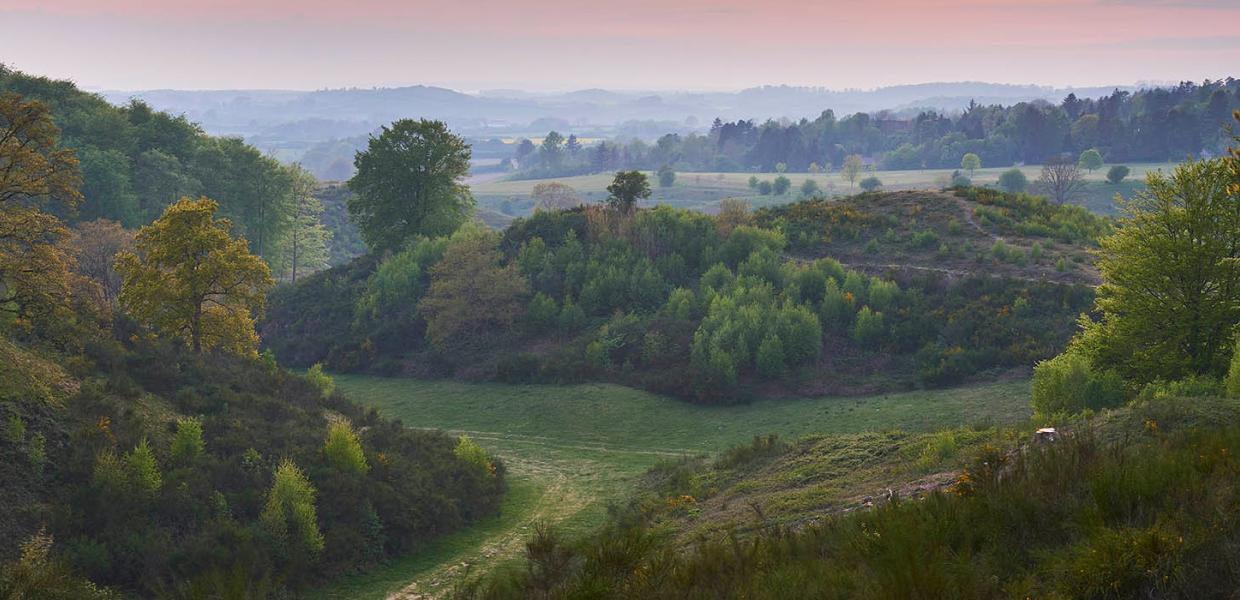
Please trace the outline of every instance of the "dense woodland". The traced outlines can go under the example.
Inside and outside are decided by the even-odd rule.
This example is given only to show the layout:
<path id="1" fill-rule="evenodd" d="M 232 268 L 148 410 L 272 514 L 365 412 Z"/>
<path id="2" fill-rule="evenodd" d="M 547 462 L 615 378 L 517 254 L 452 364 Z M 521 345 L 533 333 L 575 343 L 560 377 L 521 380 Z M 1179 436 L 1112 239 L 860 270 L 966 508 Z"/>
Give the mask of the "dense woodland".
<path id="1" fill-rule="evenodd" d="M 882 113 L 858 113 L 842 117 L 827 109 L 817 119 L 794 122 L 741 120 L 732 122 L 715 121 L 707 134 L 666 134 L 651 144 L 640 140 L 603 142 L 585 148 L 574 136 L 551 132 L 537 145 L 527 140 L 517 146 L 513 159 L 521 177 L 542 178 L 630 169 L 656 170 L 665 167 L 686 171 L 815 172 L 842 168 L 850 155 L 865 157 L 876 167 L 887 169 L 959 168 L 964 154 L 977 154 L 981 165 L 991 167 L 1041 163 L 1065 153 L 1075 157 L 1093 148 L 1109 163 L 1179 161 L 1187 156 L 1222 155 L 1227 139 L 1222 130 L 1234 109 L 1240 108 L 1240 81 L 1230 79 L 1116 93 L 1096 99 L 1069 95 L 1058 105 L 1037 101 L 1006 106 L 974 104 L 959 114 L 921 113 L 909 120 Z"/>
<path id="2" fill-rule="evenodd" d="M 319 228 L 317 214 L 293 212 L 288 229 L 269 228 L 272 191 L 303 197 L 289 171 L 236 140 L 207 138 L 190 124 L 135 104 L 116 110 L 66 84 L 4 72 L 0 104 L 0 479 L 0 537 L 0 598 L 223 597 L 288 597 L 336 577 L 418 551 L 437 537 L 497 511 L 505 488 L 504 467 L 468 438 L 411 429 L 363 410 L 334 391 L 334 382 L 318 368 L 297 376 L 258 351 L 255 328 L 281 262 L 259 249 L 304 243 L 293 223 Z M 190 188 L 144 188 L 177 172 Z M 147 158 L 163 164 L 148 181 L 140 167 Z M 219 194 L 228 202 L 181 197 L 206 192 Z M 100 183 L 126 183 L 100 191 Z"/>

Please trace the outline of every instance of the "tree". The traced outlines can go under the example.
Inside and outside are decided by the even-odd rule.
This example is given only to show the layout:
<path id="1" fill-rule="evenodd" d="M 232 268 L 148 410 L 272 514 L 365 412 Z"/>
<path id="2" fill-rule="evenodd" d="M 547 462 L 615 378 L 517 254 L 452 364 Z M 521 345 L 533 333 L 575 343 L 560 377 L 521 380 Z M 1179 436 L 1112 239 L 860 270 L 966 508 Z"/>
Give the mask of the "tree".
<path id="1" fill-rule="evenodd" d="M 1075 162 L 1056 157 L 1049 160 L 1043 167 L 1038 182 L 1038 190 L 1047 195 L 1057 204 L 1061 205 L 1076 200 L 1084 190 L 1085 182 L 1081 177 L 1079 168 Z"/>
<path id="2" fill-rule="evenodd" d="M 1224 375 L 1231 354 L 1235 324 L 1240 321 L 1240 216 L 1236 209 L 1237 197 L 1226 190 L 1233 177 L 1222 160 L 1185 162 L 1169 176 L 1158 171 L 1148 173 L 1145 189 L 1123 205 L 1124 213 L 1119 229 L 1100 241 L 1098 267 L 1104 281 L 1097 291 L 1096 312 L 1102 316 L 1100 322 L 1089 321 L 1074 345 L 1084 351 L 1096 368 L 1114 368 L 1131 381 L 1172 380 L 1195 374 Z"/>
<path id="3" fill-rule="evenodd" d="M 676 179 L 676 173 L 667 165 L 663 165 L 657 172 L 660 187 L 668 188 L 673 186 Z"/>
<path id="4" fill-rule="evenodd" d="M 1130 171 L 1129 167 L 1122 165 L 1115 165 L 1109 169 L 1106 176 L 1107 180 L 1110 184 L 1116 185 L 1120 183 L 1129 175 Z"/>
<path id="5" fill-rule="evenodd" d="M 967 153 L 962 156 L 960 167 L 969 172 L 971 178 L 976 170 L 976 169 L 981 168 L 982 163 L 980 157 L 974 153 Z"/>
<path id="6" fill-rule="evenodd" d="M 800 187 L 800 192 L 802 196 L 808 198 L 816 196 L 820 193 L 820 188 L 816 181 L 812 179 L 806 179 Z"/>
<path id="7" fill-rule="evenodd" d="M 621 171 L 616 173 L 612 183 L 607 188 L 609 195 L 607 200 L 609 205 L 623 213 L 631 213 L 639 200 L 649 198 L 652 192 L 646 175 L 638 171 Z"/>
<path id="8" fill-rule="evenodd" d="M 551 131 L 543 140 L 539 148 L 540 161 L 542 162 L 543 167 L 553 172 L 559 169 L 562 163 L 564 150 L 563 146 L 565 139 L 561 134 L 555 131 Z"/>
<path id="9" fill-rule="evenodd" d="M 296 283 L 300 273 L 313 272 L 327 267 L 329 254 L 327 244 L 332 235 L 320 221 L 324 209 L 322 204 L 314 195 L 314 190 L 317 183 L 313 175 L 299 167 L 294 167 L 293 176 L 293 223 L 283 244 L 284 248 L 281 270 L 288 273 L 291 283 Z"/>
<path id="10" fill-rule="evenodd" d="M 117 222 L 103 219 L 79 223 L 75 228 L 69 243 L 77 272 L 97 284 L 101 296 L 100 301 L 109 306 L 115 306 L 121 290 L 121 278 L 114 268 L 116 257 L 123 252 L 132 251 L 135 237 L 133 232 L 125 229 Z"/>
<path id="11" fill-rule="evenodd" d="M 1012 168 L 1002 173 L 998 180 L 999 187 L 1008 193 L 1021 193 L 1027 190 L 1028 186 L 1028 180 L 1024 173 L 1018 168 Z"/>
<path id="12" fill-rule="evenodd" d="M 282 544 L 296 543 L 296 547 L 312 555 L 321 552 L 326 545 L 318 526 L 315 502 L 316 490 L 305 475 L 291 460 L 284 459 L 277 468 L 260 519 L 266 531 Z"/>
<path id="13" fill-rule="evenodd" d="M 64 305 L 69 292 L 68 270 L 72 260 L 63 249 L 61 242 L 69 232 L 56 217 L 40 210 L 48 206 L 71 210 L 76 209 L 82 198 L 79 190 L 82 180 L 78 162 L 72 151 L 58 148 L 60 131 L 53 122 L 49 109 L 41 102 L 24 100 L 16 94 L 0 94 L 0 311 L 21 318 L 48 313 Z"/>
<path id="14" fill-rule="evenodd" d="M 469 171 L 471 148 L 463 139 L 451 133 L 442 121 L 402 119 L 382 128 L 379 137 L 371 136 L 366 150 L 357 154 L 355 164 L 357 171 L 347 185 L 356 194 L 348 200 L 348 210 L 368 246 L 375 251 L 393 250 L 416 235 L 439 236 L 450 234 L 466 221 L 475 204 L 468 187 L 462 181 Z"/>
<path id="15" fill-rule="evenodd" d="M 849 182 L 851 187 L 855 182 L 863 167 L 863 158 L 859 155 L 853 154 L 846 157 L 840 172 L 842 177 Z"/>
<path id="16" fill-rule="evenodd" d="M 860 182 L 860 186 L 863 191 L 870 192 L 877 190 L 882 186 L 881 180 L 874 176 L 871 176 L 864 179 Z"/>
<path id="17" fill-rule="evenodd" d="M 757 189 L 760 195 L 770 195 L 773 190 L 773 186 L 770 180 L 763 180 L 759 182 Z"/>
<path id="18" fill-rule="evenodd" d="M 201 423 L 198 419 L 184 417 L 177 420 L 175 436 L 171 444 L 170 453 L 174 460 L 183 464 L 187 464 L 202 455 L 205 449 L 205 443 L 203 437 L 203 431 Z"/>
<path id="19" fill-rule="evenodd" d="M 1103 158 L 1097 149 L 1090 148 L 1082 152 L 1078 160 L 1078 165 L 1091 173 L 1097 169 L 1102 167 L 1104 163 Z"/>
<path id="20" fill-rule="evenodd" d="M 519 166 L 524 167 L 530 167 L 529 160 L 536 153 L 537 149 L 531 140 L 524 138 L 520 140 L 514 153 L 514 158 Z"/>
<path id="21" fill-rule="evenodd" d="M 458 232 L 449 242 L 442 260 L 430 269 L 431 281 L 429 291 L 417 306 L 427 323 L 426 337 L 442 351 L 475 349 L 498 333 L 508 331 L 524 310 L 528 286 L 515 264 L 501 265 L 501 256 L 497 249 L 498 234 L 477 229 Z"/>
<path id="22" fill-rule="evenodd" d="M 168 207 L 162 216 L 137 234 L 136 252 L 124 252 L 117 258 L 116 267 L 122 278 L 120 302 L 134 318 L 166 335 L 181 339 L 196 352 L 217 348 L 230 352 L 248 355 L 256 354 L 258 340 L 254 330 L 255 319 L 263 312 L 266 292 L 272 285 L 269 268 L 260 258 L 250 253 L 245 238 L 231 239 L 229 220 L 213 218 L 219 205 L 211 199 L 192 200 L 185 198 Z"/>
<path id="23" fill-rule="evenodd" d="M 569 209 L 580 206 L 583 202 L 571 186 L 558 182 L 537 183 L 532 190 L 531 197 L 535 200 L 535 210 L 544 210 L 555 211 Z"/>
<path id="24" fill-rule="evenodd" d="M 772 186 L 772 192 L 776 195 L 783 195 L 787 193 L 791 186 L 791 182 L 787 176 L 779 175 L 774 180 Z"/>

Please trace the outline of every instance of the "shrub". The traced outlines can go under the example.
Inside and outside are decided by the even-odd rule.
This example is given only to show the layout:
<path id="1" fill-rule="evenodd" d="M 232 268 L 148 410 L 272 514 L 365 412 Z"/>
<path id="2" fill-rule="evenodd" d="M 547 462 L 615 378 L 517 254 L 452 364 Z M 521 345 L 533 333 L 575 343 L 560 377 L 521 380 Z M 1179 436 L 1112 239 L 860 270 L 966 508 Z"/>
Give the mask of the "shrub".
<path id="1" fill-rule="evenodd" d="M 539 291 L 532 298 L 527 308 L 526 317 L 527 322 L 534 328 L 540 331 L 550 329 L 556 325 L 560 311 L 554 299 Z"/>
<path id="2" fill-rule="evenodd" d="M 884 184 L 875 176 L 870 176 L 861 180 L 858 185 L 863 191 L 870 192 L 877 190 Z"/>
<path id="3" fill-rule="evenodd" d="M 1094 371 L 1087 358 L 1077 353 L 1066 352 L 1053 358 L 1039 362 L 1035 367 L 1031 385 L 1031 401 L 1035 417 L 1045 419 L 1058 415 L 1078 413 L 1086 409 L 1096 410 L 1118 406 L 1125 401 L 1125 390 L 1123 380 L 1113 370 L 1100 373 Z"/>
<path id="4" fill-rule="evenodd" d="M 323 398 L 330 397 L 334 392 L 335 388 L 335 384 L 332 377 L 323 372 L 323 368 L 321 363 L 316 363 L 310 367 L 307 372 L 305 378 L 314 388 L 318 390 Z"/>
<path id="5" fill-rule="evenodd" d="M 756 369 L 761 376 L 769 378 L 776 378 L 785 370 L 785 359 L 783 345 L 778 335 L 768 335 L 758 347 L 756 359 Z"/>
<path id="6" fill-rule="evenodd" d="M 1185 397 L 1201 398 L 1223 396 L 1225 388 L 1224 384 L 1215 378 L 1205 375 L 1198 375 L 1170 382 L 1157 381 L 1146 384 L 1141 390 L 1139 397 L 1144 400 L 1164 398 Z"/>
<path id="7" fill-rule="evenodd" d="M 800 187 L 800 191 L 801 195 L 808 198 L 818 195 L 820 192 L 820 188 L 816 181 L 812 179 L 806 179 Z"/>
<path id="8" fill-rule="evenodd" d="M 667 165 L 665 165 L 658 170 L 657 174 L 660 187 L 668 188 L 674 185 L 676 178 L 676 173 Z"/>
<path id="9" fill-rule="evenodd" d="M 569 334 L 578 332 L 585 327 L 587 318 L 584 311 L 580 306 L 573 302 L 571 297 L 566 296 L 564 303 L 559 313 L 558 325 L 561 331 Z"/>
<path id="10" fill-rule="evenodd" d="M 852 334 L 853 339 L 864 346 L 875 346 L 885 333 L 885 327 L 882 313 L 873 311 L 867 306 L 863 306 L 857 314 Z"/>
<path id="11" fill-rule="evenodd" d="M 1110 184 L 1116 185 L 1120 183 L 1129 175 L 1130 171 L 1129 167 L 1122 165 L 1115 165 L 1110 168 L 1105 177 Z"/>
<path id="12" fill-rule="evenodd" d="M 541 367 L 540 358 L 536 355 L 524 352 L 517 352 L 501 357 L 496 366 L 496 379 L 508 383 L 530 383 L 538 380 Z"/>
<path id="13" fill-rule="evenodd" d="M 997 181 L 1000 188 L 1009 193 L 1022 193 L 1026 191 L 1028 187 L 1028 180 L 1026 175 L 1018 168 L 1013 168 L 1002 173 Z"/>
<path id="14" fill-rule="evenodd" d="M 874 277 L 871 281 L 867 291 L 868 297 L 867 303 L 873 310 L 881 312 L 887 310 L 894 302 L 899 292 L 899 286 L 894 282 L 882 280 Z"/>
<path id="15" fill-rule="evenodd" d="M 291 460 L 284 459 L 276 469 L 266 503 L 260 517 L 264 527 L 269 534 L 283 544 L 296 543 L 293 547 L 311 554 L 321 553 L 325 546 L 324 538 L 319 529 L 315 502 L 316 490 L 305 475 Z"/>
<path id="16" fill-rule="evenodd" d="M 495 469 L 488 452 L 467 435 L 461 435 L 454 449 L 454 455 L 459 459 L 465 462 L 473 465 L 491 474 L 494 474 Z"/>
<path id="17" fill-rule="evenodd" d="M 323 449 L 324 454 L 330 464 L 339 471 L 358 475 L 363 475 L 370 469 L 359 439 L 350 424 L 342 418 L 330 424 Z"/>
<path id="18" fill-rule="evenodd" d="M 787 193 L 791 186 L 791 182 L 788 177 L 781 175 L 774 179 L 772 186 L 772 192 L 776 195 L 783 195 Z"/>
<path id="19" fill-rule="evenodd" d="M 127 461 L 130 479 L 134 484 L 140 493 L 150 496 L 154 496 L 162 486 L 162 479 L 156 459 L 147 439 L 143 438 L 141 441 L 127 457 Z"/>
<path id="20" fill-rule="evenodd" d="M 174 461 L 187 463 L 201 456 L 205 448 L 201 423 L 197 419 L 189 418 L 179 418 L 176 425 L 176 433 L 171 445 L 170 453 Z"/>
<path id="21" fill-rule="evenodd" d="M 773 187 L 772 183 L 768 180 L 764 180 L 759 182 L 757 186 L 757 190 L 760 195 L 769 195 L 773 192 Z"/>
<path id="22" fill-rule="evenodd" d="M 920 248 L 924 249 L 933 247 L 938 244 L 939 237 L 931 230 L 918 231 L 913 235 L 910 241 L 911 245 L 916 248 Z"/>

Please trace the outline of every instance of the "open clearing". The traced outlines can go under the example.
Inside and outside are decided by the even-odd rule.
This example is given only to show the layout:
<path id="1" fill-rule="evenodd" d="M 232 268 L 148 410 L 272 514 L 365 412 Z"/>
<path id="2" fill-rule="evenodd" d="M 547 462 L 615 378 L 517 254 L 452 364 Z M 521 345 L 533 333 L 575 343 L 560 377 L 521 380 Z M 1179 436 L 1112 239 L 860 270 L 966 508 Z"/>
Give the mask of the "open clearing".
<path id="1" fill-rule="evenodd" d="M 786 203 L 799 199 L 799 187 L 807 179 L 813 179 L 827 195 L 846 195 L 858 191 L 836 172 L 828 174 L 784 173 L 792 182 L 791 192 L 782 196 L 762 196 L 748 187 L 749 177 L 773 180 L 779 173 L 734 173 L 680 172 L 672 188 L 653 187 L 653 194 L 646 204 L 664 204 L 714 213 L 720 200 L 727 198 L 743 198 L 756 207 Z M 526 214 L 532 209 L 530 194 L 536 184 L 555 180 L 572 187 L 588 202 L 602 202 L 607 196 L 606 188 L 612 179 L 612 173 L 537 180 L 491 180 L 477 183 L 470 188 L 481 207 L 515 216 Z M 1106 166 L 1091 173 L 1082 172 L 1087 185 L 1080 204 L 1099 214 L 1115 214 L 1113 199 L 1116 192 L 1127 198 L 1144 187 L 1143 182 L 1147 172 L 1160 169 L 1169 173 L 1176 163 L 1130 164 L 1130 176 L 1118 186 L 1105 182 Z M 922 170 L 880 171 L 859 174 L 858 181 L 873 174 L 882 181 L 886 190 L 937 189 L 944 186 L 953 169 L 927 169 Z M 977 186 L 996 185 L 1000 174 L 1011 167 L 977 169 L 972 179 Z M 1042 167 L 1035 165 L 1020 167 L 1031 183 L 1038 178 Z M 648 173 L 652 182 L 657 180 L 653 173 Z"/>
<path id="2" fill-rule="evenodd" d="M 1029 418 L 1027 380 L 943 390 L 885 394 L 876 396 L 770 400 L 729 407 L 696 406 L 621 386 L 598 383 L 566 386 L 485 384 L 343 375 L 335 377 L 339 388 L 352 399 L 412 426 L 468 434 L 505 462 L 511 487 L 500 515 L 442 539 L 415 556 L 342 581 L 316 595 L 321 598 L 434 598 L 449 590 L 464 573 L 513 564 L 535 524 L 545 521 L 571 537 L 597 527 L 605 517 L 608 504 L 623 499 L 635 478 L 660 459 L 716 452 L 770 432 L 792 439 L 812 433 L 839 434 L 898 429 L 915 433 L 972 424 L 1019 424 Z"/>

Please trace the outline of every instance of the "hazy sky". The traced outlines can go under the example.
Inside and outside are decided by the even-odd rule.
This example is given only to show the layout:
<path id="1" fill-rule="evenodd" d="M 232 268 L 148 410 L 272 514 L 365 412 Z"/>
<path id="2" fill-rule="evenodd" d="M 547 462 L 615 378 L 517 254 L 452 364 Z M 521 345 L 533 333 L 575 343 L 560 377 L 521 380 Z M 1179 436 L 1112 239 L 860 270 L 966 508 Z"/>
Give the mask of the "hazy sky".
<path id="1" fill-rule="evenodd" d="M 579 0 L 0 0 L 0 62 L 28 72 L 72 79 L 85 87 L 115 89 L 321 88 L 434 84 L 469 90 L 502 86 L 533 90 L 586 88 L 734 89 L 767 83 L 862 88 L 904 83 L 968 80 L 1059 85 L 1122 84 L 1143 81 L 1197 80 L 1240 75 L 1240 0 L 714 0 L 634 0 L 622 2 Z"/>

